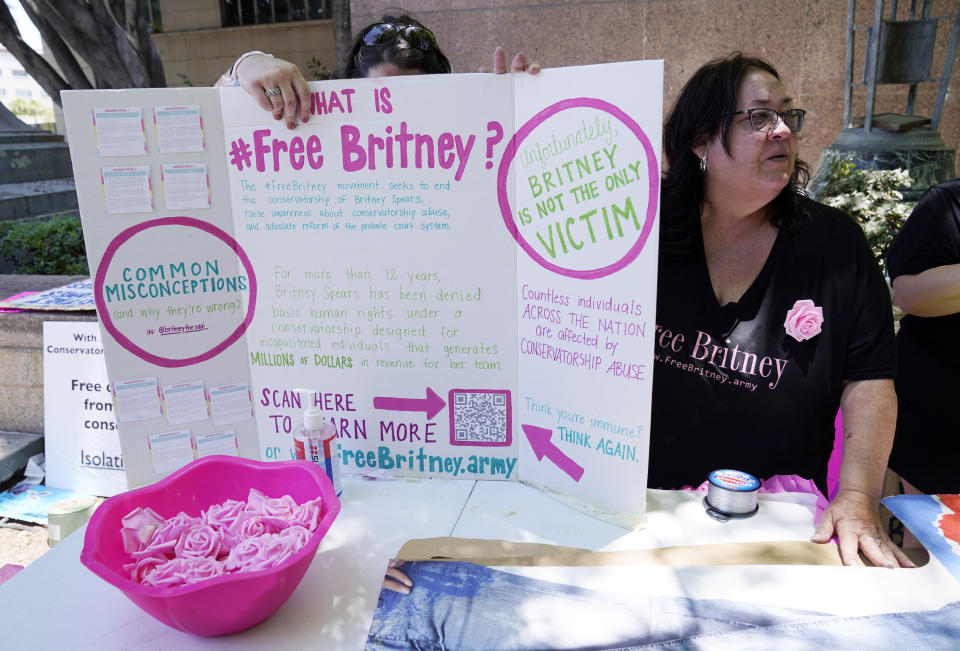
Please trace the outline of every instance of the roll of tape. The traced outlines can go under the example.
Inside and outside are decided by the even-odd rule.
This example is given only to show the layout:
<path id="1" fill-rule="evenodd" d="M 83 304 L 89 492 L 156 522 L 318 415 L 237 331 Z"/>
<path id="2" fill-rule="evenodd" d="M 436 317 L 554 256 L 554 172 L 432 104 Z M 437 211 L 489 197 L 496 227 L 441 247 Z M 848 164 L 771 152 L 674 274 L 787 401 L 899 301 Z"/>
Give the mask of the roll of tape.
<path id="1" fill-rule="evenodd" d="M 708 477 L 708 492 L 703 504 L 711 516 L 722 520 L 752 516 L 758 509 L 757 495 L 761 483 L 753 476 L 745 472 L 729 469 L 722 469 L 711 472 Z"/>
<path id="2" fill-rule="evenodd" d="M 48 509 L 48 545 L 52 547 L 87 522 L 95 509 L 96 499 L 88 496 L 76 496 L 55 502 Z"/>

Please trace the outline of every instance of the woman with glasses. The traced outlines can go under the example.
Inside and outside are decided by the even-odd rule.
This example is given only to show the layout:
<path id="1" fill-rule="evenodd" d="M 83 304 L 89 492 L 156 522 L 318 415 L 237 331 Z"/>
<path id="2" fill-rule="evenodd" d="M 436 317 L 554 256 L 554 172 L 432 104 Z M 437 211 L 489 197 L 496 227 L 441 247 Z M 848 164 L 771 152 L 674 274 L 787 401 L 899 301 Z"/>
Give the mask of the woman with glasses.
<path id="1" fill-rule="evenodd" d="M 397 15 L 388 14 L 360 30 L 353 42 L 347 59 L 338 63 L 338 77 L 347 79 L 427 74 L 446 74 L 451 72 L 450 63 L 440 49 L 435 34 L 405 12 Z M 310 93 L 306 82 L 296 65 L 258 51 L 243 54 L 218 81 L 215 86 L 242 86 L 266 110 L 272 112 L 276 120 L 285 119 L 288 128 L 294 129 L 298 119 L 307 123 L 310 113 Z M 511 62 L 511 72 L 540 72 L 537 64 L 527 64 L 524 54 L 517 54 Z M 494 73 L 503 73 L 507 71 L 504 51 L 498 47 L 494 54 Z"/>
<path id="2" fill-rule="evenodd" d="M 889 293 L 860 227 L 846 214 L 812 201 L 800 193 L 808 178 L 807 166 L 797 158 L 798 138 L 806 113 L 793 105 L 776 70 L 764 61 L 735 54 L 700 67 L 681 91 L 665 124 L 659 271 L 649 481 L 651 487 L 678 488 L 702 483 L 710 471 L 726 467 L 746 471 L 759 478 L 796 475 L 814 482 L 824 494 L 838 406 L 842 408 L 846 438 L 837 494 L 825 511 L 812 540 L 823 543 L 836 533 L 844 563 L 856 564 L 858 546 L 875 565 L 910 564 L 881 529 L 877 505 L 896 419 L 895 353 Z"/>

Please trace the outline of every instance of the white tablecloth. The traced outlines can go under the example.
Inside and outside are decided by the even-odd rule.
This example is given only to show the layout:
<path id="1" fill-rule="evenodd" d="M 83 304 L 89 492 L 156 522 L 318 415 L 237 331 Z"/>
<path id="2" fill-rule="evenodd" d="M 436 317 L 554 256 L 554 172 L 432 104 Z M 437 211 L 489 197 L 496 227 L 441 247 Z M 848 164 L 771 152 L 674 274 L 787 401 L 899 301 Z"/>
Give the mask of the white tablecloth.
<path id="1" fill-rule="evenodd" d="M 343 508 L 298 589 L 273 617 L 246 632 L 223 638 L 202 638 L 176 631 L 147 616 L 117 590 L 84 568 L 79 561 L 85 529 L 81 529 L 0 587 L 0 636 L 3 648 L 76 649 L 108 650 L 115 649 L 209 649 L 227 646 L 232 649 L 361 649 L 366 638 L 387 562 L 407 539 L 443 536 L 469 537 L 545 543 L 602 550 L 643 549 L 673 545 L 772 540 L 807 540 L 813 531 L 812 507 L 765 499 L 756 517 L 719 524 L 705 515 L 698 494 L 649 491 L 647 528 L 631 532 L 586 516 L 527 486 L 515 483 L 438 480 L 365 480 L 348 476 L 344 481 Z M 729 598 L 851 615 L 936 608 L 960 598 L 960 584 L 933 558 L 928 565 L 916 570 L 829 567 L 771 566 L 564 568 L 500 568 L 537 578 L 575 584 L 594 589 L 644 595 L 680 595 L 703 598 Z"/>

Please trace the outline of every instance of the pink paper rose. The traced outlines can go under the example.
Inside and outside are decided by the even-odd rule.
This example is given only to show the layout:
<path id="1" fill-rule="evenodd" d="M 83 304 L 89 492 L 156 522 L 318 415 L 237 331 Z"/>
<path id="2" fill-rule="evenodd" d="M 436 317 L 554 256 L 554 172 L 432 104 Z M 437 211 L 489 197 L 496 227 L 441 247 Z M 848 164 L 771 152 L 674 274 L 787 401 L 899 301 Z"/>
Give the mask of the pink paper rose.
<path id="1" fill-rule="evenodd" d="M 121 534 L 123 542 L 124 551 L 128 553 L 138 551 L 149 542 L 159 525 L 164 520 L 149 507 L 145 509 L 138 507 L 129 513 L 121 519 Z"/>
<path id="2" fill-rule="evenodd" d="M 254 560 L 260 550 L 261 546 L 264 541 L 263 537 L 256 537 L 239 541 L 230 551 L 228 556 L 224 563 L 225 569 L 229 571 L 242 570 Z"/>
<path id="3" fill-rule="evenodd" d="M 286 519 L 263 515 L 249 511 L 245 511 L 235 520 L 234 525 L 228 530 L 228 536 L 239 541 L 258 536 L 275 533 L 288 525 Z"/>
<path id="4" fill-rule="evenodd" d="M 312 535 L 311 531 L 299 525 L 293 525 L 276 535 L 290 539 L 295 543 L 295 547 L 294 551 L 297 551 L 304 546 L 305 546 Z"/>
<path id="5" fill-rule="evenodd" d="M 182 512 L 172 518 L 162 521 L 157 527 L 148 543 L 138 551 L 130 554 L 136 559 L 165 556 L 171 559 L 175 554 L 175 548 L 184 534 L 195 526 L 199 526 L 201 522 L 199 518 L 193 518 Z"/>
<path id="6" fill-rule="evenodd" d="M 301 525 L 310 531 L 314 531 L 317 527 L 321 518 L 321 498 L 316 498 L 297 507 L 292 516 L 291 520 L 293 524 Z"/>
<path id="7" fill-rule="evenodd" d="M 290 517 L 298 506 L 296 502 L 288 494 L 280 498 L 270 498 L 265 496 L 259 491 L 255 489 L 251 489 L 247 501 L 247 509 L 253 511 L 272 516 L 283 516 Z"/>
<path id="8" fill-rule="evenodd" d="M 211 558 L 175 558 L 156 566 L 153 570 L 145 573 L 141 582 L 158 587 L 173 587 L 188 584 L 223 575 L 225 572 L 223 563 Z"/>
<path id="9" fill-rule="evenodd" d="M 131 556 L 137 560 L 149 558 L 158 558 L 169 559 L 174 557 L 177 540 L 169 540 L 164 542 L 152 542 L 139 551 L 131 552 Z"/>
<path id="10" fill-rule="evenodd" d="M 123 566 L 124 570 L 130 573 L 132 580 L 137 583 L 142 583 L 146 582 L 146 578 L 155 571 L 158 566 L 164 564 L 169 560 L 165 557 L 145 557 Z"/>
<path id="11" fill-rule="evenodd" d="M 813 338 L 821 332 L 824 319 L 822 307 L 815 306 L 814 301 L 807 299 L 796 300 L 793 307 L 787 313 L 784 325 L 786 333 L 798 341 L 802 341 Z"/>
<path id="12" fill-rule="evenodd" d="M 216 504 L 212 505 L 203 513 L 201 518 L 204 523 L 216 529 L 231 527 L 239 514 L 246 510 L 246 503 L 238 500 L 228 500 L 221 504 Z"/>
<path id="13" fill-rule="evenodd" d="M 186 583 L 193 583 L 225 574 L 224 564 L 216 559 L 210 558 L 193 558 L 189 559 L 183 559 L 187 562 L 183 565 L 185 573 L 184 578 Z"/>
<path id="14" fill-rule="evenodd" d="M 157 587 L 173 587 L 184 584 L 187 573 L 187 569 L 188 561 L 185 559 L 175 558 L 164 563 L 157 565 L 153 571 L 146 573 L 143 579 L 143 583 Z"/>
<path id="15" fill-rule="evenodd" d="M 298 549 L 296 536 L 285 536 L 278 534 L 264 536 L 264 541 L 257 555 L 245 569 L 249 571 L 256 569 L 266 569 L 276 567 L 290 558 Z"/>
<path id="16" fill-rule="evenodd" d="M 123 566 L 134 582 L 161 587 L 176 587 L 233 572 L 242 572 L 273 568 L 287 561 L 308 543 L 319 523 L 322 503 L 320 497 L 300 505 L 288 495 L 271 499 L 255 489 L 250 489 L 249 502 L 230 500 L 211 506 L 195 518 L 182 512 L 167 520 L 149 509 L 136 509 L 123 518 L 121 531 L 125 548 L 134 561 Z"/>
<path id="17" fill-rule="evenodd" d="M 202 523 L 200 519 L 191 517 L 182 512 L 175 516 L 162 522 L 159 526 L 150 542 L 151 545 L 165 543 L 171 541 L 175 543 L 180 539 L 184 532 Z"/>
<path id="18" fill-rule="evenodd" d="M 221 538 L 219 533 L 208 525 L 197 525 L 185 531 L 176 544 L 174 549 L 176 556 L 183 558 L 217 558 L 221 551 Z"/>

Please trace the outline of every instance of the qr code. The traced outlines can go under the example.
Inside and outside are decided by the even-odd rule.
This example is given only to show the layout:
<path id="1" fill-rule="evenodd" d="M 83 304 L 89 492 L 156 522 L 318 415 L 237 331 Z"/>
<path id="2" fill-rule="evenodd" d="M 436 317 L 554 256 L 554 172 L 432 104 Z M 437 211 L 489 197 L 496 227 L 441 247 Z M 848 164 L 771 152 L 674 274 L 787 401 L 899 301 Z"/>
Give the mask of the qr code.
<path id="1" fill-rule="evenodd" d="M 510 392 L 506 390 L 474 390 L 454 389 L 449 391 L 451 445 L 483 446 L 509 446 L 512 440 L 511 427 L 511 407 Z"/>

